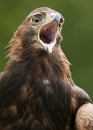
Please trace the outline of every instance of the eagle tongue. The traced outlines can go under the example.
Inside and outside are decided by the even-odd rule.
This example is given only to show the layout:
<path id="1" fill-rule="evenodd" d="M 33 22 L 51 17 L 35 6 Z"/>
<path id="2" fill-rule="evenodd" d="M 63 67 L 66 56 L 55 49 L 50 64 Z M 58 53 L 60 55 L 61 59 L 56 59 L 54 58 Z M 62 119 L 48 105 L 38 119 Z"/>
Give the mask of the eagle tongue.
<path id="1" fill-rule="evenodd" d="M 56 36 L 57 30 L 57 24 L 54 20 L 53 22 L 51 22 L 43 26 L 40 31 L 40 38 L 44 43 L 49 44 L 54 41 Z"/>

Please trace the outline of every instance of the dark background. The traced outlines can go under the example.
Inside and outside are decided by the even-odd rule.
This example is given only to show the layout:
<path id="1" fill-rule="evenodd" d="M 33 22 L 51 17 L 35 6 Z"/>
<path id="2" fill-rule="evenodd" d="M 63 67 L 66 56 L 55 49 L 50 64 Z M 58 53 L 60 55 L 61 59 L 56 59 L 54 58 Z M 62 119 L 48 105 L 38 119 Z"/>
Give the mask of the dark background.
<path id="1" fill-rule="evenodd" d="M 93 100 L 93 0 L 77 0 L 79 1 L 73 0 L 14 0 L 0 0 L 0 71 L 4 71 L 3 70 L 7 61 L 7 58 L 5 58 L 6 53 L 7 49 L 5 49 L 6 46 L 11 38 L 13 34 L 13 33 L 25 18 L 33 9 L 39 7 L 43 6 L 47 6 L 56 10 L 63 14 L 65 18 L 65 23 L 63 29 L 63 34 L 62 34 L 64 39 L 62 43 L 62 48 L 69 60 L 72 64 L 71 69 L 73 78 L 77 85 L 84 89 L 89 93 Z"/>

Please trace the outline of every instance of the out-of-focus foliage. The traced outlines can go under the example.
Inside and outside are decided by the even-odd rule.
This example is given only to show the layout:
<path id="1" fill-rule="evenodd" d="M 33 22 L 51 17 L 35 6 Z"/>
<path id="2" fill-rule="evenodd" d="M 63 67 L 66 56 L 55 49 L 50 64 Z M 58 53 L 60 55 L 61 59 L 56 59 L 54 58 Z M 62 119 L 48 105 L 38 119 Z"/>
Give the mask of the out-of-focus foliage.
<path id="1" fill-rule="evenodd" d="M 0 70 L 1 72 L 4 68 L 5 64 L 7 60 L 5 57 L 7 49 L 5 49 L 5 47 L 8 43 L 13 34 L 13 33 L 21 23 L 28 14 L 31 11 L 35 8 L 43 6 L 47 6 L 54 9 L 60 11 L 58 12 L 62 13 L 65 18 L 65 23 L 64 25 L 62 34 L 64 38 L 64 40 L 62 43 L 62 48 L 68 58 L 72 64 L 71 69 L 73 76 L 74 80 L 77 84 L 88 92 L 93 99 L 93 0 L 77 0 L 79 1 L 73 0 L 25 0 L 15 0 L 17 1 L 11 0 L 0 0 Z"/>

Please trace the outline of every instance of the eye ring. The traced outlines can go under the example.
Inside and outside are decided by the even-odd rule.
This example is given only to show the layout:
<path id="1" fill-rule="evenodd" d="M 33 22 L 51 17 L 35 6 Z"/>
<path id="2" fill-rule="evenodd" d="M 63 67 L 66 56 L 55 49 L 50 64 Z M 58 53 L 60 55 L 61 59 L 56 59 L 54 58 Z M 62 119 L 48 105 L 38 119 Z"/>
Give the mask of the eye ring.
<path id="1" fill-rule="evenodd" d="M 39 23 L 41 21 L 40 17 L 35 16 L 35 17 L 32 18 L 32 22 L 35 24 Z"/>

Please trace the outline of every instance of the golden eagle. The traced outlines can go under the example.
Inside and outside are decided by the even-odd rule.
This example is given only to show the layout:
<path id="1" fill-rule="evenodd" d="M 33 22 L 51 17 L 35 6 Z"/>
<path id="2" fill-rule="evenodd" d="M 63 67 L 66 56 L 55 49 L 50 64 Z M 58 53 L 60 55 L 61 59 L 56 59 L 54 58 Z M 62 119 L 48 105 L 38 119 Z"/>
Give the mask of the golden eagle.
<path id="1" fill-rule="evenodd" d="M 4 70 L 0 75 L 0 130 L 93 130 L 93 106 L 91 102 L 90 98 L 87 93 L 76 85 L 75 84 L 72 79 L 71 74 L 69 67 L 70 64 L 63 52 L 60 45 L 62 39 L 61 32 L 64 21 L 63 16 L 59 13 L 47 7 L 41 7 L 43 8 L 38 8 L 31 12 L 22 23 L 14 34 L 11 40 L 9 45 L 10 49 L 8 55 L 9 59 L 7 64 Z"/>

